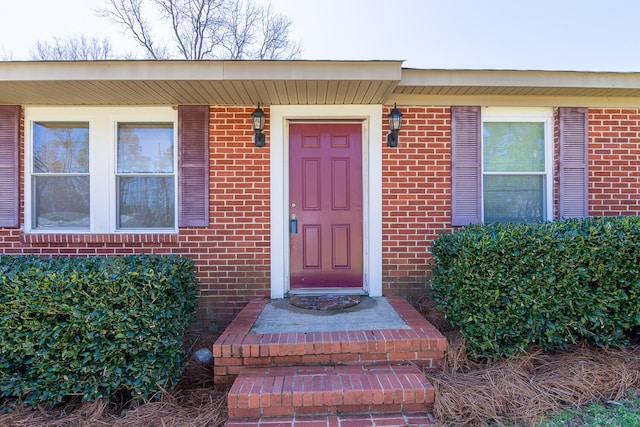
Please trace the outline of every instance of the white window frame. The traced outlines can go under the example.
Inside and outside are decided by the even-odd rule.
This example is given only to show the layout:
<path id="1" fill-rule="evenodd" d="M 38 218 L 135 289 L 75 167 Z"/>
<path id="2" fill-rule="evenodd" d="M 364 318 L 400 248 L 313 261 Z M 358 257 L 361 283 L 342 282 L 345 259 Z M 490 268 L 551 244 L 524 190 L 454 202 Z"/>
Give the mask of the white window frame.
<path id="1" fill-rule="evenodd" d="M 480 185 L 481 199 L 481 214 L 483 224 L 484 222 L 484 179 L 485 175 L 484 156 L 484 123 L 489 122 L 542 122 L 544 125 L 544 132 L 545 144 L 544 153 L 545 157 L 543 173 L 536 173 L 528 172 L 514 173 L 528 176 L 533 175 L 543 175 L 545 178 L 544 197 L 545 207 L 543 215 L 545 221 L 553 219 L 554 202 L 553 185 L 554 135 L 554 113 L 553 108 L 539 107 L 483 107 L 481 113 L 481 136 L 482 140 L 480 158 L 481 156 L 481 181 Z"/>
<path id="2" fill-rule="evenodd" d="M 25 232 L 47 234 L 71 233 L 76 234 L 118 234 L 177 233 L 178 227 L 178 161 L 177 156 L 178 133 L 177 129 L 178 117 L 177 111 L 170 107 L 26 107 L 25 118 L 24 218 Z M 89 158 L 90 194 L 90 228 L 86 230 L 55 228 L 42 229 L 33 227 L 32 220 L 33 127 L 35 122 L 89 122 Z M 175 219 L 173 228 L 117 229 L 117 205 L 116 168 L 117 130 L 118 124 L 131 122 L 149 123 L 166 122 L 173 122 L 174 174 L 174 193 Z"/>

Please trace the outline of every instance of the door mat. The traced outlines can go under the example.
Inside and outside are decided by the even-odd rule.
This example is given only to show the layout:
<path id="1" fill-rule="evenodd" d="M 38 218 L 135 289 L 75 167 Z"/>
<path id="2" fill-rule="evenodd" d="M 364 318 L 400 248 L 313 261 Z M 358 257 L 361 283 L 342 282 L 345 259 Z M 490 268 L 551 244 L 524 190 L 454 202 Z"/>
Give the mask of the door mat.
<path id="1" fill-rule="evenodd" d="M 290 303 L 297 307 L 305 309 L 326 311 L 329 310 L 338 310 L 354 306 L 360 303 L 360 296 L 354 295 L 321 295 L 319 296 L 294 296 L 290 298 Z"/>

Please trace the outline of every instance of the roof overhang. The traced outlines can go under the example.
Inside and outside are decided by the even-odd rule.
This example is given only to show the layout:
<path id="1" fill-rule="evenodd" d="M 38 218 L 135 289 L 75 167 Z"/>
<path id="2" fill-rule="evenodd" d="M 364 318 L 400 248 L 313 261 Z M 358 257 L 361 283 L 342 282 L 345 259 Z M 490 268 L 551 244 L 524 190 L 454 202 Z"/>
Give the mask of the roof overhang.
<path id="1" fill-rule="evenodd" d="M 618 103 L 622 106 L 631 103 L 636 104 L 640 103 L 640 73 L 632 72 L 597 72 L 551 71 L 491 70 L 432 70 L 404 69 L 401 80 L 390 98 L 390 102 L 441 105 L 481 105 L 526 103 L 532 105 L 560 106 L 564 105 L 581 106 L 594 106 Z"/>
<path id="2" fill-rule="evenodd" d="M 58 61 L 0 62 L 0 105 L 178 105 L 182 104 L 225 105 L 315 105 L 374 104 L 437 105 L 514 105 L 518 104 L 556 106 L 640 105 L 640 73 L 549 71 L 403 69 L 401 61 L 178 61 L 127 60 L 123 61 Z"/>
<path id="3" fill-rule="evenodd" d="M 401 61 L 152 61 L 66 61 L 0 62 L 0 104 L 37 105 L 169 105 L 190 104 L 213 105 L 251 105 L 260 102 L 265 105 L 328 104 L 380 104 L 391 94 L 401 78 Z"/>

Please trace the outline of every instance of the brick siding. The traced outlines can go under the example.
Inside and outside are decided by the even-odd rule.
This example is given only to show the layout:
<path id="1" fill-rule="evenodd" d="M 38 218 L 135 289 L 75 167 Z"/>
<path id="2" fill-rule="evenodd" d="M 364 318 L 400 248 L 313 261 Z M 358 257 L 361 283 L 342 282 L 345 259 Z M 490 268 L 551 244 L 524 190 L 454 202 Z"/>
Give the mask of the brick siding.
<path id="1" fill-rule="evenodd" d="M 226 326 L 248 302 L 256 297 L 268 297 L 270 284 L 270 166 L 269 111 L 267 107 L 267 148 L 255 148 L 249 117 L 255 106 L 232 107 L 212 106 L 210 110 L 210 226 L 201 228 L 180 228 L 178 235 L 91 235 L 67 234 L 26 235 L 15 229 L 0 229 L 0 252 L 7 254 L 26 254 L 79 256 L 148 253 L 170 253 L 192 257 L 196 260 L 202 293 L 199 315 L 202 327 Z M 401 106 L 403 114 L 403 127 L 399 135 L 399 147 L 386 147 L 387 125 L 380 136 L 383 153 L 382 190 L 383 202 L 383 291 L 384 295 L 420 293 L 428 284 L 431 258 L 429 248 L 432 242 L 441 232 L 450 230 L 451 202 L 450 107 Z M 640 109 L 589 109 L 589 171 L 590 215 L 640 215 Z M 24 187 L 24 142 L 21 136 L 20 158 L 22 191 Z M 382 114 L 385 119 L 391 107 L 386 105 Z M 25 200 L 20 201 L 22 219 Z"/>
<path id="2" fill-rule="evenodd" d="M 260 149 L 254 146 L 250 115 L 255 107 L 210 107 L 210 226 L 205 228 L 180 228 L 178 235 L 162 234 L 137 235 L 133 234 L 35 234 L 27 235 L 16 229 L 0 229 L 0 251 L 5 254 L 19 254 L 85 256 L 129 255 L 142 253 L 173 254 L 188 256 L 196 260 L 201 289 L 201 303 L 199 309 L 200 327 L 209 328 L 214 325 L 225 326 L 252 298 L 269 295 L 269 261 L 270 240 L 269 229 L 270 213 L 269 196 L 270 176 L 268 147 Z M 24 138 L 21 136 L 20 150 L 21 180 L 21 194 L 24 194 Z M 24 200 L 20 201 L 20 218 L 24 218 Z M 266 134 L 268 139 L 268 108 L 266 108 L 267 118 Z M 21 122 L 21 135 L 25 125 Z"/>
<path id="3" fill-rule="evenodd" d="M 431 258 L 429 247 L 439 233 L 451 229 L 451 204 L 450 107 L 402 107 L 403 125 L 399 135 L 399 144 L 397 148 L 388 148 L 384 142 L 383 149 L 383 290 L 383 294 L 417 294 L 424 290 L 428 282 Z M 391 107 L 387 107 L 383 113 L 385 118 Z"/>
<path id="4" fill-rule="evenodd" d="M 589 109 L 589 216 L 640 215 L 640 109 L 610 109 Z"/>

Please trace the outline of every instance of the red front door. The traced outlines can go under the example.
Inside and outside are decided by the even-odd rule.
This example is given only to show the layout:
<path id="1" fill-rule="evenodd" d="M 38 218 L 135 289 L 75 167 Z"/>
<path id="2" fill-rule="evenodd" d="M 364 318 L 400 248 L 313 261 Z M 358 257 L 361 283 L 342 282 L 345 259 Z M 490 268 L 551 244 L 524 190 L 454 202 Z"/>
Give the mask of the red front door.
<path id="1" fill-rule="evenodd" d="M 327 288 L 363 288 L 363 205 L 362 168 L 362 131 L 360 123 L 292 123 L 289 128 L 290 154 L 289 159 L 290 269 L 290 289 Z"/>

